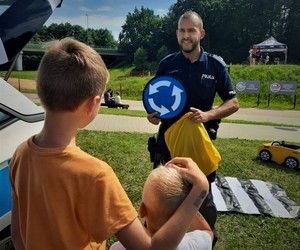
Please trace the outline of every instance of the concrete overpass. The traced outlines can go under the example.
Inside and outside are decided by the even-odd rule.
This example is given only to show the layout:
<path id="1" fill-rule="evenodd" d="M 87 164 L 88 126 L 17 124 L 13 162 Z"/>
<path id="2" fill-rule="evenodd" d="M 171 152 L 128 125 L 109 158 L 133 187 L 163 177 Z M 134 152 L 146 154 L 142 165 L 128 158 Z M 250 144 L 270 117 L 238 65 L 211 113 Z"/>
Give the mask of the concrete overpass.
<path id="1" fill-rule="evenodd" d="M 125 52 L 121 52 L 116 49 L 112 48 L 98 47 L 100 48 L 95 47 L 94 49 L 101 55 L 107 66 L 108 67 L 112 67 L 126 60 L 127 55 Z M 16 70 L 23 70 L 23 55 L 34 54 L 43 54 L 45 51 L 45 46 L 42 44 L 32 44 L 28 43 L 23 49 L 21 54 L 20 54 L 16 64 Z"/>
<path id="2" fill-rule="evenodd" d="M 118 49 L 102 47 L 96 48 L 98 47 L 94 47 L 95 50 L 101 55 L 109 55 L 122 56 L 126 56 L 126 53 L 118 51 Z M 45 49 L 44 45 L 42 44 L 31 44 L 29 43 L 24 47 L 23 52 L 33 52 L 31 53 L 37 52 L 44 53 Z"/>

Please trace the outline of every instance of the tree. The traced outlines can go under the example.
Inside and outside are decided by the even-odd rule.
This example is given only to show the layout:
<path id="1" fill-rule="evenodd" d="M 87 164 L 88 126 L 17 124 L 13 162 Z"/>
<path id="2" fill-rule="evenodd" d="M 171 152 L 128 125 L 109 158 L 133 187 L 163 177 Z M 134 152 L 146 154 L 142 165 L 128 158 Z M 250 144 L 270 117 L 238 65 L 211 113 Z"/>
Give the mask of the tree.
<path id="1" fill-rule="evenodd" d="M 250 47 L 254 44 L 261 42 L 272 35 L 279 41 L 288 44 L 288 62 L 300 63 L 300 11 L 300 1 L 296 0 L 183 0 L 178 0 L 175 4 L 171 5 L 168 14 L 162 17 L 155 15 L 153 10 L 142 7 L 139 9 L 135 8 L 133 12 L 129 12 L 127 16 L 121 32 L 119 36 L 119 49 L 127 52 L 129 61 L 133 63 L 134 55 L 138 48 L 142 48 L 146 51 L 149 61 L 156 62 L 162 57 L 162 46 L 166 46 L 168 52 L 174 52 L 179 49 L 176 37 L 177 22 L 181 14 L 188 10 L 192 10 L 200 14 L 204 22 L 204 27 L 206 34 L 204 38 L 201 42 L 201 45 L 205 50 L 222 56 L 227 63 L 241 63 L 246 61 Z M 118 44 L 113 38 L 111 32 L 106 29 L 85 29 L 78 25 L 72 25 L 68 23 L 52 24 L 48 27 L 44 26 L 32 39 L 32 42 L 38 43 L 70 36 L 80 41 L 85 42 L 92 46 L 116 48 Z"/>
<path id="2" fill-rule="evenodd" d="M 287 43 L 289 49 L 288 52 L 288 57 L 290 62 L 296 63 L 300 63 L 300 50 L 299 46 L 300 42 L 300 11 L 299 13 L 300 6 L 300 2 L 297 0 L 287 0 L 286 12 L 288 12 L 288 15 L 286 15 L 286 25 L 284 30 L 283 28 L 284 36 L 285 38 L 286 36 L 286 45 Z"/>
<path id="3" fill-rule="evenodd" d="M 49 27 L 43 26 L 39 32 L 32 38 L 31 42 L 37 43 L 46 42 L 55 39 L 61 39 L 65 37 L 72 37 L 80 41 L 96 47 L 100 47 L 117 48 L 117 41 L 115 41 L 113 36 L 111 32 L 106 29 L 97 29 L 99 30 L 88 28 L 90 29 L 85 29 L 78 25 L 72 25 L 69 23 L 64 23 L 58 24 L 53 23 Z"/>
<path id="4" fill-rule="evenodd" d="M 148 63 L 147 62 L 147 53 L 145 49 L 141 47 L 136 50 L 134 54 L 134 60 L 135 70 L 139 71 L 146 70 L 147 68 Z"/>
<path id="5" fill-rule="evenodd" d="M 157 61 L 159 62 L 165 57 L 169 54 L 168 48 L 164 45 L 162 45 L 159 49 L 156 56 Z"/>
<path id="6" fill-rule="evenodd" d="M 222 45 L 224 45 L 224 40 L 220 33 L 222 34 L 228 31 L 224 29 L 224 24 L 222 19 L 220 18 L 224 9 L 225 2 L 229 2 L 231 1 L 217 0 L 201 0 L 203 1 L 195 0 L 179 0 L 171 6 L 167 15 L 163 20 L 163 29 L 167 31 L 162 34 L 164 41 L 169 41 L 165 44 L 168 48 L 170 52 L 178 50 L 178 44 L 175 32 L 177 28 L 179 18 L 185 11 L 191 10 L 197 12 L 202 18 L 204 23 L 204 27 L 206 34 L 204 38 L 201 42 L 201 46 L 203 46 L 205 50 L 215 53 L 220 53 L 221 49 L 215 44 L 223 42 Z M 222 37 L 222 39 L 219 38 Z"/>
<path id="7" fill-rule="evenodd" d="M 129 12 L 126 18 L 125 24 L 122 26 L 122 30 L 119 36 L 119 49 L 128 52 L 132 61 L 134 52 L 139 48 L 143 47 L 147 52 L 150 60 L 155 60 L 156 54 L 157 49 L 161 46 L 156 37 L 156 33 L 161 27 L 161 21 L 159 16 L 154 15 L 154 11 L 147 8 L 141 7 L 141 11 L 136 8 L 134 9 L 133 14 Z"/>
<path id="8" fill-rule="evenodd" d="M 102 47 L 117 48 L 117 42 L 115 41 L 113 36 L 111 32 L 106 29 L 97 29 L 99 30 L 92 29 L 88 29 L 91 36 L 91 38 L 95 47 Z"/>
<path id="9" fill-rule="evenodd" d="M 171 52 L 178 48 L 175 35 L 175 31 L 177 27 L 177 21 L 181 14 L 188 10 L 192 10 L 200 14 L 204 22 L 204 28 L 206 32 L 205 38 L 201 41 L 201 45 L 209 52 L 221 55 L 226 62 L 239 63 L 246 61 L 249 49 L 252 45 L 260 42 L 272 35 L 289 46 L 289 61 L 300 62 L 300 50 L 298 45 L 300 42 L 300 1 L 296 0 L 234 0 L 230 1 L 226 0 L 178 0 L 175 4 L 170 7 L 169 12 L 163 21 L 163 28 L 166 32 L 162 33 L 165 44 Z"/>
<path id="10" fill-rule="evenodd" d="M 162 19 L 162 28 L 158 35 L 159 36 L 161 41 L 162 41 L 161 45 L 165 45 L 168 49 L 169 52 L 174 52 L 178 50 L 178 44 L 176 36 L 177 24 L 178 20 L 176 19 L 178 18 L 174 12 L 169 11 L 169 13 L 165 16 Z"/>

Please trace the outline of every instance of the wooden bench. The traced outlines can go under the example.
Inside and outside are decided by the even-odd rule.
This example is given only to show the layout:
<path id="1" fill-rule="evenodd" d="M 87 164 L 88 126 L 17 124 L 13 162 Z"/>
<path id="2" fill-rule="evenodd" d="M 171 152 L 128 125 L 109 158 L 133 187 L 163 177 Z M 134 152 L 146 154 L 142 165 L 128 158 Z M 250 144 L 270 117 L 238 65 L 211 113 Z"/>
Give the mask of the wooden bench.
<path id="1" fill-rule="evenodd" d="M 106 104 L 108 103 L 101 103 L 101 106 L 105 106 L 109 108 L 117 108 L 128 109 L 129 107 L 129 105 L 127 104 L 122 104 L 110 103 Z"/>

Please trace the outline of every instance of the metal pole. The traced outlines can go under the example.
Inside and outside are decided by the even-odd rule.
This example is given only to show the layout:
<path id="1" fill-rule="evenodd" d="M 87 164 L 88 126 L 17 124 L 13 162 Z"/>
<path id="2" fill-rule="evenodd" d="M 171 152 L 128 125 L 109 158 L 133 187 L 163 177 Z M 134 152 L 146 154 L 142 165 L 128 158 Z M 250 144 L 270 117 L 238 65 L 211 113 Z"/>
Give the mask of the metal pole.
<path id="1" fill-rule="evenodd" d="M 87 20 L 86 19 L 87 23 L 87 30 L 89 28 L 88 19 L 88 14 L 86 14 Z"/>
<path id="2" fill-rule="evenodd" d="M 3 79 L 6 81 L 7 81 L 10 76 L 12 69 L 13 71 L 13 67 L 14 67 L 21 52 L 19 52 L 15 57 L 10 65 L 10 66 Z"/>

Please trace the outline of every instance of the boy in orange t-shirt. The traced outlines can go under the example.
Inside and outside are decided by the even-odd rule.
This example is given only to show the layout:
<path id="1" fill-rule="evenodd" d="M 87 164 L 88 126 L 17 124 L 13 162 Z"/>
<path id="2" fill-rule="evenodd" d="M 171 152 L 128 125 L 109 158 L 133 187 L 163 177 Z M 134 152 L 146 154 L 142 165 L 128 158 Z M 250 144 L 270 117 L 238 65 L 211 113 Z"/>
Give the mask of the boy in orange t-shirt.
<path id="1" fill-rule="evenodd" d="M 196 163 L 187 158 L 180 158 L 170 161 L 169 166 L 180 170 L 188 179 L 193 186 L 187 197 L 171 217 L 155 234 L 151 235 L 142 225 L 133 206 L 112 169 L 108 164 L 82 151 L 76 144 L 76 132 L 91 122 L 98 113 L 102 95 L 109 77 L 107 69 L 99 54 L 92 48 L 80 42 L 70 38 L 66 38 L 59 41 L 53 41 L 44 56 L 38 69 L 37 84 L 37 91 L 45 111 L 45 121 L 42 130 L 36 135 L 30 138 L 18 147 L 12 159 L 10 167 L 10 177 L 12 188 L 12 238 L 16 249 L 44 249 L 105 249 L 106 239 L 114 235 L 128 249 L 174 249 L 180 242 L 208 191 L 202 184 L 208 181 L 201 173 Z"/>

